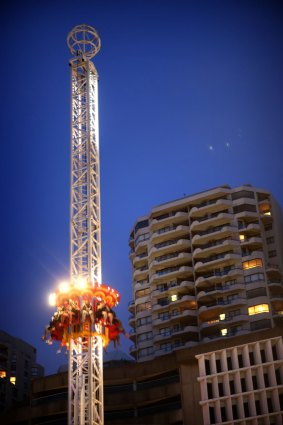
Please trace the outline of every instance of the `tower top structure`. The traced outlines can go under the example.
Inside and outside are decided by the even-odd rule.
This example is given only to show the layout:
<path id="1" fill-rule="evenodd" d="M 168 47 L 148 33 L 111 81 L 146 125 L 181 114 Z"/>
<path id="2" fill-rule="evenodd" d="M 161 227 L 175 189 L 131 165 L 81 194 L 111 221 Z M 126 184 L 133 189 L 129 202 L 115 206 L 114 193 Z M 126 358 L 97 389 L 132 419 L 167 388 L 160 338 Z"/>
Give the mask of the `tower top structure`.
<path id="1" fill-rule="evenodd" d="M 74 56 L 83 56 L 88 59 L 92 58 L 99 52 L 101 45 L 100 38 L 96 30 L 92 27 L 88 25 L 83 24 L 74 27 L 68 35 L 67 39 L 67 43 L 69 48 L 71 52 Z"/>

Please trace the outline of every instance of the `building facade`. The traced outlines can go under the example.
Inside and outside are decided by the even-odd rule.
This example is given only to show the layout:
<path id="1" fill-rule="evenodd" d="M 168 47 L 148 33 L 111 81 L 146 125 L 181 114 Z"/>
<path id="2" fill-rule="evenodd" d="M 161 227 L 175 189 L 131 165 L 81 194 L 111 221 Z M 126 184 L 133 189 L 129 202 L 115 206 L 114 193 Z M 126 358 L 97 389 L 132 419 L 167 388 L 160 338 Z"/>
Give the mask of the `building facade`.
<path id="1" fill-rule="evenodd" d="M 220 341 L 216 340 L 189 348 L 184 348 L 146 362 L 114 361 L 104 367 L 104 391 L 105 425 L 208 425 L 212 424 L 233 425 L 282 425 L 283 403 L 283 355 L 282 328 L 275 328 L 254 332 Z M 1 416 L 1 425 L 37 425 L 42 424 L 67 425 L 67 415 L 68 381 L 66 372 L 33 380 L 31 402 L 25 407 L 14 409 L 8 414 Z"/>
<path id="2" fill-rule="evenodd" d="M 282 283 L 283 261 L 283 231 L 281 210 L 270 192 L 247 185 L 234 188 L 225 185 L 177 200 L 163 204 L 152 209 L 149 215 L 139 218 L 132 229 L 129 242 L 132 267 L 132 300 L 129 304 L 132 346 L 129 351 L 139 363 L 156 358 L 168 353 L 210 342 L 214 340 L 218 341 L 264 329 L 270 329 L 283 324 L 283 288 Z"/>
<path id="3" fill-rule="evenodd" d="M 30 400 L 31 382 L 33 378 L 43 376 L 44 374 L 44 368 L 36 362 L 36 349 L 28 343 L 5 332 L 0 329 L 0 411 L 5 410 L 12 406 L 26 403 Z"/>

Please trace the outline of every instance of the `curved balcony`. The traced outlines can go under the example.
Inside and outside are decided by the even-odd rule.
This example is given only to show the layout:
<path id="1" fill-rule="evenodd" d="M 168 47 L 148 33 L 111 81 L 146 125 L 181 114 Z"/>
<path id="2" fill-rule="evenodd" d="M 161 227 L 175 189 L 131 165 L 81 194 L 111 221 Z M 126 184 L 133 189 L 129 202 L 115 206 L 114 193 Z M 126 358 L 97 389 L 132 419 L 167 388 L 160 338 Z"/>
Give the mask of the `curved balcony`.
<path id="1" fill-rule="evenodd" d="M 193 335 L 198 334 L 199 330 L 198 326 L 196 324 L 195 326 L 191 325 L 187 325 L 179 329 L 173 330 L 172 331 L 172 336 L 177 336 L 186 334 L 184 335 L 188 336 L 189 335 Z"/>
<path id="2" fill-rule="evenodd" d="M 137 352 L 137 348 L 134 344 L 129 347 L 129 351 L 131 355 L 135 355 Z"/>
<path id="3" fill-rule="evenodd" d="M 243 240 L 241 241 L 241 245 L 242 247 L 246 247 L 250 249 L 256 250 L 257 248 L 261 248 L 263 244 L 262 239 L 261 237 L 253 236 L 251 237 L 247 237 Z"/>
<path id="4" fill-rule="evenodd" d="M 186 323 L 191 322 L 195 323 L 196 319 L 196 310 L 186 309 L 182 311 L 175 311 L 170 313 L 168 312 L 164 314 L 164 317 L 161 317 L 153 319 L 153 323 L 154 327 L 163 326 L 167 326 L 172 323 L 177 322 L 181 320 L 186 320 Z"/>
<path id="5" fill-rule="evenodd" d="M 131 300 L 128 304 L 128 311 L 132 313 L 133 313 L 135 309 L 135 304 L 134 300 Z"/>
<path id="6" fill-rule="evenodd" d="M 187 264 L 191 262 L 192 258 L 192 257 L 191 253 L 183 252 L 178 252 L 173 255 L 169 254 L 163 255 L 165 256 L 158 257 L 150 264 L 151 270 L 155 270 L 158 268 L 167 266 L 167 267 L 180 265 L 179 266 Z"/>
<path id="7" fill-rule="evenodd" d="M 173 251 L 186 251 L 190 248 L 191 244 L 190 240 L 188 239 L 175 239 L 174 237 L 174 239 L 166 241 L 162 243 L 154 245 L 150 250 L 149 253 L 149 260 L 151 260 L 157 256 L 164 255 Z"/>
<path id="8" fill-rule="evenodd" d="M 234 213 L 234 214 L 237 220 L 244 220 L 242 221 L 249 219 L 251 221 L 259 218 L 259 216 L 257 212 L 247 211 L 240 211 L 242 212 Z"/>
<path id="9" fill-rule="evenodd" d="M 171 239 L 175 238 L 179 238 L 183 237 L 187 235 L 188 236 L 190 232 L 190 230 L 189 226 L 183 225 L 178 225 L 176 226 L 170 226 L 160 229 L 152 234 L 151 237 L 151 243 L 154 244 L 163 242 L 171 238 Z"/>
<path id="10" fill-rule="evenodd" d="M 149 243 L 149 239 L 147 239 L 139 241 L 137 245 L 135 247 L 135 254 L 138 255 L 147 249 Z"/>
<path id="11" fill-rule="evenodd" d="M 153 274 L 150 279 L 151 284 L 154 284 L 164 282 L 170 280 L 174 280 L 178 278 L 181 279 L 186 279 L 187 277 L 191 277 L 193 273 L 193 271 L 192 267 L 184 266 L 180 266 L 182 267 L 174 267 L 158 271 Z"/>
<path id="12" fill-rule="evenodd" d="M 271 290 L 273 289 L 276 290 L 283 290 L 283 287 L 282 282 L 280 278 L 270 279 L 268 281 L 268 285 Z"/>
<path id="13" fill-rule="evenodd" d="M 128 318 L 128 322 L 129 326 L 134 327 L 135 327 L 135 316 L 131 314 Z"/>
<path id="14" fill-rule="evenodd" d="M 137 306 L 146 302 L 150 301 L 149 297 L 151 296 L 148 294 L 141 297 L 137 298 L 136 297 L 135 304 Z"/>
<path id="15" fill-rule="evenodd" d="M 229 237 L 235 238 L 235 236 L 238 236 L 238 229 L 236 226 L 232 225 L 228 225 L 224 226 L 220 226 L 214 227 L 205 231 L 200 234 L 197 234 L 193 236 L 192 240 L 192 244 L 195 246 L 200 246 L 207 243 L 212 239 L 218 239 L 231 236 Z"/>
<path id="16" fill-rule="evenodd" d="M 224 263 L 226 264 L 224 265 L 234 265 L 240 262 L 241 258 L 242 258 L 240 254 L 232 253 L 226 253 L 228 254 L 219 255 L 219 258 L 203 261 L 198 261 L 195 265 L 194 269 L 196 272 L 200 272 L 202 270 L 208 270 L 212 268 L 219 267 Z"/>
<path id="17" fill-rule="evenodd" d="M 200 291 L 197 295 L 197 301 L 201 301 L 202 303 L 209 302 L 216 298 L 216 297 L 220 295 L 223 296 L 224 294 L 227 295 L 230 293 L 243 291 L 245 288 L 245 283 L 243 282 L 239 282 L 231 285 L 221 285 L 213 287 L 209 287 L 205 290 Z"/>
<path id="18" fill-rule="evenodd" d="M 158 217 L 161 217 L 159 218 L 153 218 L 150 223 L 149 227 L 151 231 L 151 232 L 155 231 L 159 228 L 161 228 L 167 225 L 174 224 L 179 224 L 188 220 L 188 213 L 179 211 L 174 214 L 175 213 L 166 213 Z"/>
<path id="19" fill-rule="evenodd" d="M 282 325 L 283 321 L 283 309 L 279 310 L 273 310 L 272 312 L 272 316 L 277 325 Z"/>
<path id="20" fill-rule="evenodd" d="M 148 266 L 142 266 L 144 267 L 135 270 L 133 274 L 133 279 L 136 280 L 142 280 L 147 278 L 148 274 Z"/>
<path id="21" fill-rule="evenodd" d="M 214 199 L 204 202 L 204 203 L 197 206 L 192 207 L 189 213 L 190 218 L 197 218 L 209 213 L 214 213 L 219 212 L 225 210 L 227 210 L 232 204 L 231 200 L 225 199 L 220 198 L 222 199 L 217 198 L 219 199 Z"/>
<path id="22" fill-rule="evenodd" d="M 143 253 L 139 255 L 137 255 L 135 256 L 132 261 L 133 266 L 137 268 L 138 267 L 140 267 L 144 265 L 147 265 L 148 256 L 147 253 Z"/>
<path id="23" fill-rule="evenodd" d="M 228 222 L 231 222 L 233 219 L 233 214 L 229 213 L 219 213 L 218 215 L 212 216 L 204 217 L 198 220 L 195 220 L 191 225 L 191 231 L 195 232 L 198 231 L 204 231 L 209 227 L 214 227 L 223 225 Z"/>
<path id="24" fill-rule="evenodd" d="M 242 263 L 243 271 L 246 273 L 244 274 L 254 273 L 254 270 L 257 269 L 261 269 L 264 265 L 264 255 L 262 251 L 254 251 L 248 255 L 242 257 Z M 261 266 L 259 261 L 258 263 L 259 265 L 256 264 L 254 260 L 261 260 L 261 264 L 263 264 Z"/>
<path id="25" fill-rule="evenodd" d="M 234 325 L 237 323 L 249 322 L 249 315 L 247 314 L 243 314 L 233 315 L 229 316 L 229 312 L 224 314 L 227 316 L 222 320 L 218 319 L 212 320 L 207 322 L 207 321 L 200 324 L 200 329 L 203 330 L 209 328 L 215 328 L 226 326 Z"/>
<path id="26" fill-rule="evenodd" d="M 169 340 L 171 339 L 171 331 L 167 331 L 169 332 L 155 334 L 153 337 L 155 343 L 157 342 Z"/>
<path id="27" fill-rule="evenodd" d="M 190 320 L 194 322 L 195 322 L 197 314 L 197 313 L 196 309 L 190 309 L 188 308 L 182 311 L 174 312 L 174 313 L 172 312 L 170 316 L 172 322 L 181 320 L 180 319 L 180 318 L 182 319 L 186 318 L 186 320 Z"/>
<path id="28" fill-rule="evenodd" d="M 198 277 L 195 282 L 196 287 L 203 287 L 207 282 L 207 288 L 211 285 L 219 283 L 224 281 L 224 279 L 228 278 L 230 279 L 240 277 L 243 275 L 243 271 L 241 267 L 231 267 L 231 269 L 227 270 L 219 271 L 215 271 L 213 270 L 203 275 Z"/>
<path id="29" fill-rule="evenodd" d="M 255 236 L 260 234 L 261 230 L 260 225 L 257 223 L 249 223 L 242 221 L 239 226 L 239 233 L 244 233 L 248 236 Z"/>
<path id="30" fill-rule="evenodd" d="M 203 258 L 208 257 L 213 254 L 217 254 L 229 249 L 233 250 L 234 249 L 239 246 L 239 240 L 230 238 L 224 238 L 226 239 L 221 239 L 211 242 L 210 243 L 197 248 L 193 251 L 193 257 L 196 261 L 199 258 Z"/>
<path id="31" fill-rule="evenodd" d="M 283 311 L 283 295 L 281 294 L 271 295 L 271 302 L 273 310 L 278 311 Z"/>
<path id="32" fill-rule="evenodd" d="M 228 300 L 216 302 L 210 305 L 201 306 L 198 310 L 199 315 L 201 319 L 201 320 L 205 321 L 205 319 L 203 318 L 210 317 L 214 317 L 220 314 L 224 311 L 227 310 L 227 307 L 243 306 L 247 304 L 246 298 L 242 297 L 238 297 L 230 300 Z"/>
<path id="33" fill-rule="evenodd" d="M 134 342 L 135 342 L 137 334 L 136 329 L 132 328 L 129 333 L 129 337 L 133 343 Z"/>
<path id="34" fill-rule="evenodd" d="M 174 281 L 169 283 L 168 286 L 167 290 L 169 294 L 173 292 L 178 291 L 178 293 L 182 293 L 185 291 L 191 292 L 194 291 L 195 285 L 193 281 L 183 280 L 179 280 L 181 281 Z"/>
<path id="35" fill-rule="evenodd" d="M 136 291 L 141 289 L 145 289 L 149 287 L 149 281 L 148 283 L 146 278 L 144 281 L 135 282 L 134 280 L 133 285 L 135 293 Z"/>

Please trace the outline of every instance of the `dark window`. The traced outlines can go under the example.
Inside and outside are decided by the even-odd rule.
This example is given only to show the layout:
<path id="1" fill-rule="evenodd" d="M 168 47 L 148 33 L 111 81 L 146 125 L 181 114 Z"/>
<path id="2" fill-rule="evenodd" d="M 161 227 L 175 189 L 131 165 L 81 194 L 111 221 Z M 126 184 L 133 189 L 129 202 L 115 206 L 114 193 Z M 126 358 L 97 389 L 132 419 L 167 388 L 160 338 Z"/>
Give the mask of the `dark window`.
<path id="1" fill-rule="evenodd" d="M 267 237 L 266 240 L 267 244 L 275 243 L 274 242 L 274 236 L 270 236 L 272 237 Z"/>
<path id="2" fill-rule="evenodd" d="M 245 378 L 241 378 L 241 382 L 242 392 L 246 392 L 247 391 L 246 387 L 246 383 Z"/>
<path id="3" fill-rule="evenodd" d="M 273 360 L 278 360 L 277 350 L 276 345 L 274 345 L 272 346 Z"/>
<path id="4" fill-rule="evenodd" d="M 243 405 L 244 405 L 244 409 L 245 417 L 249 417 L 250 415 L 249 409 L 249 405 L 248 402 L 244 402 Z"/>
<path id="5" fill-rule="evenodd" d="M 265 231 L 269 231 L 272 230 L 272 224 L 269 224 L 265 226 Z"/>
<path id="6" fill-rule="evenodd" d="M 238 412 L 237 405 L 232 405 L 233 419 L 237 420 L 238 418 Z"/>
<path id="7" fill-rule="evenodd" d="M 148 220 L 144 220 L 136 224 L 135 228 L 135 232 L 136 232 L 140 229 L 148 226 Z"/>
<path id="8" fill-rule="evenodd" d="M 282 383 L 281 378 L 280 369 L 276 369 L 275 372 L 277 385 L 281 385 Z"/>
<path id="9" fill-rule="evenodd" d="M 210 406 L 209 406 L 210 422 L 211 424 L 215 424 L 215 414 L 214 407 Z"/>
<path id="10" fill-rule="evenodd" d="M 253 385 L 253 389 L 256 390 L 258 389 L 257 376 L 255 375 L 253 375 L 252 378 Z"/>
<path id="11" fill-rule="evenodd" d="M 269 382 L 269 378 L 268 373 L 264 373 L 264 377 L 265 387 L 269 387 L 270 386 Z"/>
<path id="12" fill-rule="evenodd" d="M 206 375 L 210 375 L 211 374 L 210 363 L 208 359 L 206 359 L 205 362 Z"/>
<path id="13" fill-rule="evenodd" d="M 241 204 L 243 205 L 235 206 L 233 209 L 234 214 L 235 214 L 243 212 L 256 212 L 256 207 L 255 205 L 247 204 Z"/>
<path id="14" fill-rule="evenodd" d="M 269 413 L 272 413 L 273 411 L 273 404 L 271 398 L 267 398 L 267 402 L 268 408 Z"/>
<path id="15" fill-rule="evenodd" d="M 256 411 L 257 415 L 261 415 L 261 409 L 260 400 L 255 400 Z"/>
<path id="16" fill-rule="evenodd" d="M 224 390 L 223 383 L 218 383 L 219 395 L 220 397 L 224 396 Z"/>
<path id="17" fill-rule="evenodd" d="M 257 297 L 266 296 L 266 289 L 264 288 L 255 288 L 257 289 L 250 290 L 246 292 L 247 298 L 248 299 L 256 298 Z"/>
<path id="18" fill-rule="evenodd" d="M 254 357 L 254 353 L 253 352 L 249 352 L 250 365 L 254 365 L 255 364 Z"/>
<path id="19" fill-rule="evenodd" d="M 233 369 L 232 366 L 232 361 L 231 357 L 227 357 L 227 362 L 228 370 L 232 370 Z"/>
<path id="20" fill-rule="evenodd" d="M 238 361 L 240 369 L 241 368 L 243 367 L 243 358 L 241 354 L 238 355 Z"/>
<path id="21" fill-rule="evenodd" d="M 269 251 L 268 252 L 268 257 L 271 258 L 278 256 L 277 255 L 276 250 L 271 250 Z"/>
<path id="22" fill-rule="evenodd" d="M 220 373 L 221 371 L 221 363 L 220 359 L 217 359 L 216 361 L 216 365 L 217 373 Z"/>
<path id="23" fill-rule="evenodd" d="M 262 349 L 260 350 L 262 363 L 265 363 L 266 362 L 266 358 L 265 351 L 266 350 Z"/>
<path id="24" fill-rule="evenodd" d="M 221 417 L 223 422 L 226 422 L 227 420 L 226 410 L 225 406 L 222 406 L 221 409 Z"/>
<path id="25" fill-rule="evenodd" d="M 260 329 L 271 328 L 271 321 L 268 319 L 261 319 L 263 320 L 254 321 L 256 322 L 251 322 L 250 326 L 252 331 L 258 330 Z"/>
<path id="26" fill-rule="evenodd" d="M 231 394 L 235 394 L 235 385 L 233 380 L 230 380 L 229 382 L 230 388 L 230 392 Z"/>
<path id="27" fill-rule="evenodd" d="M 232 200 L 236 200 L 242 198 L 247 198 L 254 199 L 255 197 L 254 192 L 245 190 L 241 190 L 234 193 L 232 193 L 231 198 L 232 196 Z"/>
<path id="28" fill-rule="evenodd" d="M 208 397 L 210 399 L 214 398 L 213 397 L 212 383 L 207 383 L 207 387 Z"/>

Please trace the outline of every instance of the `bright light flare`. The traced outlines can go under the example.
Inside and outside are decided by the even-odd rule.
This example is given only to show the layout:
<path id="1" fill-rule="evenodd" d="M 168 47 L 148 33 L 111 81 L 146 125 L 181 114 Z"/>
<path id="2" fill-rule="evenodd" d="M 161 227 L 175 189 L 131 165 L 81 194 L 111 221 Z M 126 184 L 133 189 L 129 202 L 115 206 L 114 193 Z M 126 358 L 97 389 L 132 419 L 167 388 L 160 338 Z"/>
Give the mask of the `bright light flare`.
<path id="1" fill-rule="evenodd" d="M 81 290 L 86 288 L 87 284 L 87 279 L 83 277 L 80 277 L 75 280 L 74 285 L 77 289 L 81 289 Z"/>
<path id="2" fill-rule="evenodd" d="M 67 293 L 69 290 L 69 283 L 65 281 L 64 281 L 60 283 L 59 286 L 59 291 L 62 293 Z"/>
<path id="3" fill-rule="evenodd" d="M 49 305 L 54 307 L 56 304 L 56 295 L 55 293 L 51 293 L 48 298 Z"/>

